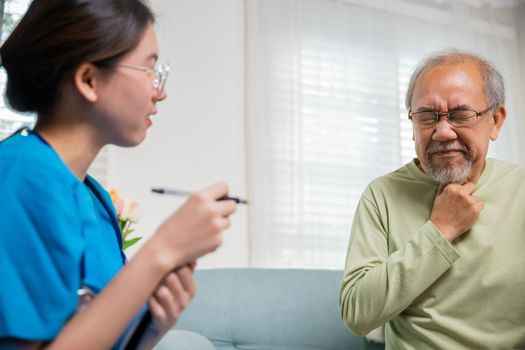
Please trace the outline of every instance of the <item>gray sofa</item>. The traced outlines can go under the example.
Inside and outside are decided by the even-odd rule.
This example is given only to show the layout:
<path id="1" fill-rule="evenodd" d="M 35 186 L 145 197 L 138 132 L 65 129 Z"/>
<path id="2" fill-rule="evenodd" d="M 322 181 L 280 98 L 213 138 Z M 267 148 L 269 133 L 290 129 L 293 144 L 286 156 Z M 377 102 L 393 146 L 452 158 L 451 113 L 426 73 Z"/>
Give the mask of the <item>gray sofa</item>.
<path id="1" fill-rule="evenodd" d="M 345 328 L 340 319 L 338 304 L 338 293 L 343 271 L 323 270 L 278 269 L 246 269 L 223 269 L 201 270 L 194 273 L 199 292 L 177 323 L 175 330 L 169 332 L 157 348 L 161 350 L 175 349 L 180 350 L 207 350 L 211 349 L 226 350 L 240 349 L 253 350 L 383 350 L 383 344 L 369 343 L 363 337 L 354 335 Z M 194 340 L 191 346 L 186 348 L 182 345 L 188 336 Z"/>

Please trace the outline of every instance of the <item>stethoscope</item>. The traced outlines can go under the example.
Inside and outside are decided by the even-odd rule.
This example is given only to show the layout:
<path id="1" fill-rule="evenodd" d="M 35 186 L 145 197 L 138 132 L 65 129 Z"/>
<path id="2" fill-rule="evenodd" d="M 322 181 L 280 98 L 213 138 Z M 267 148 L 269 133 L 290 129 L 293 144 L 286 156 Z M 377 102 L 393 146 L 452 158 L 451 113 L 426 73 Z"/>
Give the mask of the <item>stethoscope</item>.
<path id="1" fill-rule="evenodd" d="M 84 285 L 82 285 L 77 291 L 78 300 L 77 305 L 76 312 L 79 312 L 83 310 L 92 302 L 95 297 L 95 293 L 88 287 Z"/>

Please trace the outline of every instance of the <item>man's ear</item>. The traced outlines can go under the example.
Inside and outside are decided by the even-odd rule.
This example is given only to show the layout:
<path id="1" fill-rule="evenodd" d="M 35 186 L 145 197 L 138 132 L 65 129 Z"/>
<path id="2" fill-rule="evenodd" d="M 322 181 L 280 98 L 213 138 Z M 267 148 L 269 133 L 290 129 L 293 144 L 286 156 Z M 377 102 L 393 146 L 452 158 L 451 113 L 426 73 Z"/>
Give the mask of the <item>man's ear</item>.
<path id="1" fill-rule="evenodd" d="M 411 119 L 410 122 L 412 123 L 410 123 L 412 127 L 412 140 L 415 141 L 415 128 L 414 124 Z M 408 111 L 408 114 L 410 120 L 411 110 L 412 110 L 411 107 Z"/>
<path id="2" fill-rule="evenodd" d="M 98 68 L 94 65 L 90 63 L 84 63 L 75 70 L 74 77 L 74 84 L 76 88 L 80 95 L 90 102 L 96 102 L 98 98 L 97 91 L 96 91 L 98 80 L 100 77 L 100 72 Z"/>
<path id="3" fill-rule="evenodd" d="M 493 117 L 494 123 L 491 130 L 490 135 L 490 140 L 494 142 L 497 138 L 504 122 L 506 117 L 506 111 L 505 107 L 502 105 L 498 107 L 498 109 L 494 112 Z"/>

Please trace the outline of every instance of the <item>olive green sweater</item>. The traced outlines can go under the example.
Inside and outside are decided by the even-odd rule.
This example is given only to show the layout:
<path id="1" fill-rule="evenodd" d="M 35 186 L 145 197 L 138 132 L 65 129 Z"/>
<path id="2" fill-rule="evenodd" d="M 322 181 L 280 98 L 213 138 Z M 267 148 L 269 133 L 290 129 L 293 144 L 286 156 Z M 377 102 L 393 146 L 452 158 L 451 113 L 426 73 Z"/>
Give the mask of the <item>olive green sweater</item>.
<path id="1" fill-rule="evenodd" d="M 525 348 L 525 168 L 494 159 L 487 159 L 485 168 L 473 193 L 484 202 L 485 207 L 471 230 L 450 244 L 429 219 L 438 187 L 438 183 L 418 169 L 415 160 L 394 172 L 374 180 L 364 191 L 354 217 L 343 282 L 340 291 L 341 318 L 353 332 L 363 335 L 386 322 L 386 349 L 504 349 Z"/>

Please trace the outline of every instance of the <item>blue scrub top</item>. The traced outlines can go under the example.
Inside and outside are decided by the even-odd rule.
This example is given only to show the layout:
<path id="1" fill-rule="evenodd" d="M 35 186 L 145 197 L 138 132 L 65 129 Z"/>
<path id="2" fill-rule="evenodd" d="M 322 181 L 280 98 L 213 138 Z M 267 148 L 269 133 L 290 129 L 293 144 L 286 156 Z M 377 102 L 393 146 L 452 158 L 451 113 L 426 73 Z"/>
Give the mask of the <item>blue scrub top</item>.
<path id="1" fill-rule="evenodd" d="M 95 180 L 88 176 L 84 182 L 78 180 L 52 148 L 37 134 L 33 132 L 26 136 L 18 134 L 0 143 L 0 337 L 10 337 L 39 341 L 51 341 L 75 311 L 77 306 L 77 291 L 83 283 L 97 293 L 104 287 L 125 263 L 120 233 L 114 207 L 108 194 Z"/>

